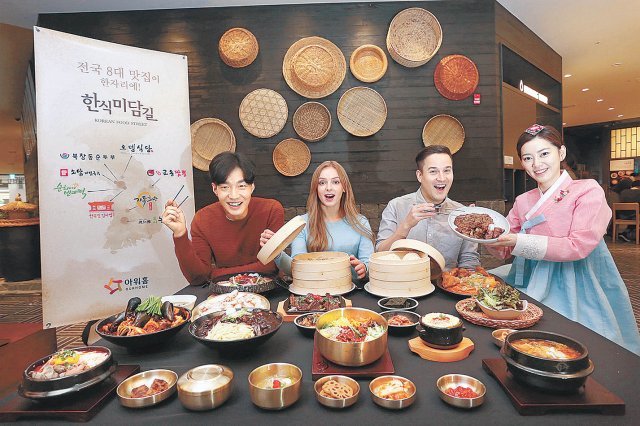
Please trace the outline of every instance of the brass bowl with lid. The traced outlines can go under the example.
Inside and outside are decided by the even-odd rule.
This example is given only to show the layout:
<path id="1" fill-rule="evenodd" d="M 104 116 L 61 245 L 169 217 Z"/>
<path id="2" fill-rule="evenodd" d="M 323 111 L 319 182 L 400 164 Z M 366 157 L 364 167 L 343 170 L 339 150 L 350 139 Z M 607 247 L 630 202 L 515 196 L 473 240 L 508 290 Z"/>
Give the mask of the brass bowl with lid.
<path id="1" fill-rule="evenodd" d="M 188 371 L 179 378 L 177 384 L 179 400 L 188 409 L 198 411 L 210 410 L 216 408 L 224 403 L 231 395 L 234 374 L 230 368 L 223 365 L 209 364 L 196 367 Z"/>

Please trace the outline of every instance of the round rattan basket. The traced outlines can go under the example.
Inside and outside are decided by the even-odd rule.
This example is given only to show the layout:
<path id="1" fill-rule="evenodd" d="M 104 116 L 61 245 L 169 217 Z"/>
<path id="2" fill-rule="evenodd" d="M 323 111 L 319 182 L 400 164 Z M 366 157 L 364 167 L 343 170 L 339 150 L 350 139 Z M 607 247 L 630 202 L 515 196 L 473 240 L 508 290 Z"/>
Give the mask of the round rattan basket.
<path id="1" fill-rule="evenodd" d="M 298 139 L 289 138 L 282 141 L 274 148 L 273 155 L 273 162 L 276 169 L 282 174 L 286 176 L 296 176 L 302 174 L 308 167 L 310 163 L 311 157 L 310 151 L 306 144 Z"/>
<path id="2" fill-rule="evenodd" d="M 307 98 L 318 99 L 329 95 L 339 88 L 346 75 L 346 61 L 340 49 L 329 40 L 319 37 L 309 37 L 298 40 L 286 52 L 283 62 L 283 75 L 288 85 L 297 93 Z"/>
<path id="3" fill-rule="evenodd" d="M 191 150 L 192 154 L 192 165 L 197 169 L 202 171 L 207 172 L 209 171 L 209 167 L 211 160 L 207 160 L 200 156 L 195 150 L 193 146 L 192 146 Z"/>
<path id="4" fill-rule="evenodd" d="M 449 115 L 442 114 L 435 116 L 428 120 L 423 129 L 422 136 L 423 142 L 425 146 L 438 145 L 443 145 L 448 147 L 452 154 L 460 150 L 464 142 L 465 134 L 462 124 L 454 117 Z"/>
<path id="5" fill-rule="evenodd" d="M 299 107 L 295 112 L 293 116 L 293 127 L 296 133 L 303 139 L 310 142 L 316 142 L 321 140 L 326 137 L 331 127 L 331 115 L 328 109 L 322 104 L 318 102 L 306 102 Z"/>
<path id="6" fill-rule="evenodd" d="M 380 130 L 384 125 L 387 115 L 387 109 L 385 101 L 377 91 L 367 87 L 355 87 L 346 91 L 341 97 L 338 103 L 337 110 L 337 114 L 339 122 L 346 131 L 355 136 L 362 137 L 371 136 Z"/>
<path id="7" fill-rule="evenodd" d="M 443 35 L 441 26 L 436 17 L 427 10 L 420 8 L 409 8 L 401 11 L 394 17 L 389 27 L 386 40 L 387 48 L 392 58 L 398 63 L 406 67 L 417 67 L 425 64 L 436 54 L 440 47 Z"/>
<path id="8" fill-rule="evenodd" d="M 233 68 L 241 68 L 250 65 L 257 57 L 259 50 L 258 42 L 254 35 L 246 29 L 242 28 L 231 28 L 224 33 L 220 39 L 218 46 L 219 55 L 224 63 Z"/>
<path id="9" fill-rule="evenodd" d="M 251 134 L 260 138 L 269 138 L 279 133 L 286 123 L 288 115 L 288 109 L 285 99 L 278 93 L 272 90 L 263 88 L 255 90 L 247 95 L 240 104 L 239 113 L 240 120 L 244 128 Z"/>
<path id="10" fill-rule="evenodd" d="M 215 118 L 204 118 L 194 122 L 191 126 L 191 132 L 192 146 L 199 157 L 209 162 L 218 154 L 222 152 L 229 151 L 234 152 L 236 147 L 236 140 L 232 129 L 222 120 Z"/>
<path id="11" fill-rule="evenodd" d="M 353 75 L 359 80 L 366 83 L 370 83 L 375 82 L 381 79 L 387 71 L 388 63 L 387 58 L 383 50 L 378 46 L 367 44 L 359 47 L 353 52 L 350 58 L 350 69 Z"/>
<path id="12" fill-rule="evenodd" d="M 511 320 L 490 319 L 484 312 L 475 310 L 476 302 L 475 298 L 467 298 L 456 303 L 455 307 L 458 313 L 466 320 L 474 324 L 494 328 L 501 328 L 520 329 L 530 327 L 539 321 L 543 315 L 543 311 L 538 307 L 532 303 L 527 303 L 527 309 L 517 319 Z"/>
<path id="13" fill-rule="evenodd" d="M 434 72 L 434 83 L 436 88 L 443 97 L 452 100 L 461 100 L 466 98 L 474 92 L 479 82 L 479 76 L 477 68 L 474 62 L 465 56 L 461 55 L 449 55 L 440 60 Z"/>

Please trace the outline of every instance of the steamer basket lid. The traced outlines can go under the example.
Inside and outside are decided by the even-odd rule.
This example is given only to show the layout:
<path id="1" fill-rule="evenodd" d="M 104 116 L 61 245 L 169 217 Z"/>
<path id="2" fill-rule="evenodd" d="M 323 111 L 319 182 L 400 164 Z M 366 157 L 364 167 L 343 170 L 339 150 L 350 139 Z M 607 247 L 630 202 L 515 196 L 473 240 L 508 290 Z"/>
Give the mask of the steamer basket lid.
<path id="1" fill-rule="evenodd" d="M 389 250 L 410 250 L 419 251 L 428 255 L 430 259 L 431 280 L 438 279 L 441 275 L 446 263 L 442 254 L 435 248 L 423 242 L 412 239 L 403 239 L 395 241 L 391 246 Z"/>
<path id="2" fill-rule="evenodd" d="M 258 260 L 265 265 L 270 262 L 278 256 L 295 238 L 304 228 L 306 224 L 305 220 L 300 216 L 296 216 L 288 222 L 274 234 L 260 250 L 257 255 Z"/>

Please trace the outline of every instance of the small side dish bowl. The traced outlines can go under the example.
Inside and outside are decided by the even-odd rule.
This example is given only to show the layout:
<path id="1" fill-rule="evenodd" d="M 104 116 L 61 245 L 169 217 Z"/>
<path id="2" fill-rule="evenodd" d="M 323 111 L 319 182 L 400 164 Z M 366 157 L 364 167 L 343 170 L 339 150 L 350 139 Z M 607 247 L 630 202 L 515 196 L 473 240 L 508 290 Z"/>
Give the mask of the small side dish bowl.
<path id="1" fill-rule="evenodd" d="M 440 398 L 446 403 L 455 407 L 467 409 L 473 408 L 481 405 L 484 401 L 486 392 L 486 388 L 484 384 L 478 380 L 470 376 L 458 374 L 447 374 L 439 378 L 436 383 Z M 452 396 L 445 392 L 449 389 L 458 387 L 459 386 L 469 388 L 479 396 L 470 398 Z"/>
<path id="2" fill-rule="evenodd" d="M 516 331 L 516 330 L 512 329 L 505 328 L 501 329 L 497 329 L 492 332 L 492 337 L 495 344 L 500 348 L 502 347 L 505 341 L 506 336 Z"/>
<path id="3" fill-rule="evenodd" d="M 300 368 L 292 364 L 284 363 L 270 363 L 258 367 L 251 372 L 248 377 L 250 397 L 252 402 L 257 406 L 263 409 L 270 410 L 280 410 L 292 405 L 299 399 L 302 377 L 302 372 Z M 288 378 L 292 380 L 292 384 L 279 388 L 269 388 L 261 386 L 264 382 L 276 377 L 281 378 Z"/>
<path id="4" fill-rule="evenodd" d="M 316 398 L 320 404 L 330 408 L 345 408 L 355 404 L 358 399 L 360 391 L 360 387 L 357 381 L 346 376 L 338 375 L 334 375 L 330 376 L 327 376 L 320 379 L 315 382 L 314 387 Z M 341 392 L 338 391 L 336 396 L 329 397 L 322 393 L 323 386 L 330 381 L 334 381 L 340 384 L 351 388 L 352 396 L 346 396 L 342 397 Z"/>
<path id="5" fill-rule="evenodd" d="M 480 308 L 489 318 L 501 320 L 512 320 L 516 319 L 527 310 L 528 306 L 528 302 L 525 300 L 521 300 L 522 304 L 522 309 L 518 310 L 514 309 L 509 309 L 497 310 L 489 307 L 477 300 L 475 301 Z"/>
<path id="6" fill-rule="evenodd" d="M 396 335 L 405 335 L 412 334 L 416 329 L 416 325 L 418 325 L 420 321 L 421 317 L 418 313 L 413 312 L 404 310 L 391 310 L 380 313 L 387 321 L 388 326 L 389 334 Z M 410 321 L 410 324 L 403 325 L 395 324 L 394 321 L 388 322 L 393 318 L 397 316 L 402 317 Z"/>
<path id="7" fill-rule="evenodd" d="M 306 313 L 308 314 L 299 315 L 294 319 L 294 323 L 302 335 L 308 337 L 313 337 L 316 330 L 315 324 L 317 320 L 322 313 Z M 302 325 L 301 322 L 305 319 L 315 318 L 314 325 L 310 326 Z"/>
<path id="8" fill-rule="evenodd" d="M 179 378 L 177 385 L 179 398 L 184 407 L 191 410 L 198 411 L 210 410 L 216 408 L 224 403 L 230 397 L 234 375 L 231 369 L 223 365 L 210 364 L 196 367 L 188 371 Z"/>
<path id="9" fill-rule="evenodd" d="M 381 299 L 377 302 L 378 306 L 384 311 L 389 310 L 415 310 L 419 303 L 416 299 L 411 298 L 399 297 L 386 297 Z"/>
<path id="10" fill-rule="evenodd" d="M 163 296 L 161 299 L 162 302 L 168 301 L 172 303 L 174 307 L 182 307 L 190 311 L 194 309 L 197 298 L 197 296 L 193 295 L 188 295 L 177 294 L 173 295 Z"/>
<path id="11" fill-rule="evenodd" d="M 153 406 L 165 400 L 175 393 L 178 377 L 176 373 L 170 370 L 159 369 L 142 372 L 128 378 L 117 387 L 117 393 L 119 401 L 123 406 L 131 408 L 139 408 Z M 136 398 L 131 396 L 133 389 L 144 385 L 150 388 L 155 379 L 165 380 L 169 386 L 164 390 L 153 395 Z"/>
<path id="12" fill-rule="evenodd" d="M 414 383 L 408 379 L 400 376 L 389 375 L 387 376 L 381 376 L 374 379 L 370 382 L 369 387 L 372 399 L 376 404 L 384 408 L 391 409 L 401 409 L 406 408 L 413 404 L 416 398 L 416 388 Z M 381 388 L 383 386 L 388 386 L 394 383 L 402 382 L 402 386 L 409 396 L 399 399 L 393 399 L 380 396 Z"/>

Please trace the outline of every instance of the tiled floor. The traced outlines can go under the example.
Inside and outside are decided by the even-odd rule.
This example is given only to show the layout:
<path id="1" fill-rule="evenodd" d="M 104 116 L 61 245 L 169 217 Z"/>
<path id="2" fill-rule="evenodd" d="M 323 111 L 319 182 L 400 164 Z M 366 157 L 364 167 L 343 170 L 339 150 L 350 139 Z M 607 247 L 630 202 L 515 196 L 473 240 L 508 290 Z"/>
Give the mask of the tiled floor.
<path id="1" fill-rule="evenodd" d="M 608 242 L 608 246 L 628 289 L 637 322 L 640 327 L 640 245 L 618 241 L 617 243 Z M 0 322 L 42 322 L 41 294 L 36 293 L 30 294 L 12 294 L 0 295 Z M 86 323 L 81 323 L 57 328 L 57 341 L 59 349 L 74 347 L 82 345 L 81 335 Z M 483 256 L 483 265 L 488 268 L 501 264 L 494 259 Z"/>

